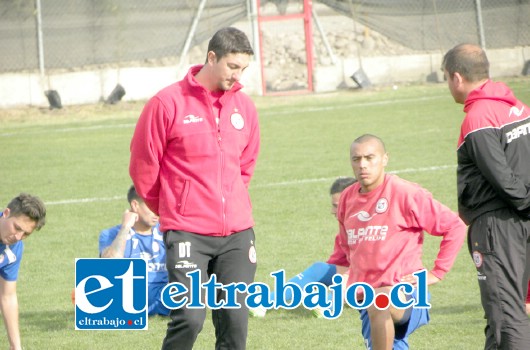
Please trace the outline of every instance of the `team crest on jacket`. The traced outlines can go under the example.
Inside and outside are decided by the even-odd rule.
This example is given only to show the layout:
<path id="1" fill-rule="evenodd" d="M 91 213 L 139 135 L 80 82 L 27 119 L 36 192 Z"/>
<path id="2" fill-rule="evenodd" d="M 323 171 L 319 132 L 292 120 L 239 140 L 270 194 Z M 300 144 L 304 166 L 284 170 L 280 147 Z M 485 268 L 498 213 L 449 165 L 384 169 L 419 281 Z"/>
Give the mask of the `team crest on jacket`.
<path id="1" fill-rule="evenodd" d="M 477 251 L 473 251 L 472 256 L 474 262 L 476 267 L 479 268 L 481 267 L 483 262 L 483 258 L 481 253 Z"/>
<path id="2" fill-rule="evenodd" d="M 257 256 L 255 247 L 252 245 L 249 250 L 249 261 L 254 264 L 255 264 L 257 260 Z"/>
<path id="3" fill-rule="evenodd" d="M 243 129 L 244 125 L 244 120 L 241 114 L 238 113 L 237 110 L 230 116 L 231 123 L 235 129 L 239 130 Z"/>
<path id="4" fill-rule="evenodd" d="M 388 208 L 388 200 L 385 198 L 381 198 L 377 201 L 376 208 L 376 213 L 380 214 L 386 212 Z"/>

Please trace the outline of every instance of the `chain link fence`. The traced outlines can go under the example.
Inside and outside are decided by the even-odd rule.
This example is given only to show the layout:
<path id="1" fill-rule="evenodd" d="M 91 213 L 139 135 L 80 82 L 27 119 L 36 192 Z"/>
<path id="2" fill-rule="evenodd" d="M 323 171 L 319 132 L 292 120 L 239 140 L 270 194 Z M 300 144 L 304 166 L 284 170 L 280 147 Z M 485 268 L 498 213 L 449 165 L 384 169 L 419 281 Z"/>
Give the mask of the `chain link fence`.
<path id="1" fill-rule="evenodd" d="M 412 50 L 425 51 L 438 50 L 444 52 L 459 43 L 467 42 L 481 45 L 486 48 L 496 49 L 530 45 L 530 0 L 395 0 L 372 0 L 368 1 L 350 0 L 320 0 L 319 2 L 325 4 L 361 24 Z"/>
<path id="2" fill-rule="evenodd" d="M 194 19 L 200 15 L 195 34 L 189 44 L 193 47 L 209 38 L 213 32 L 225 25 L 241 19 L 247 16 L 247 0 L 126 0 L 100 0 L 96 1 L 76 0 L 48 0 L 44 1 L 12 0 L 0 0 L 0 72 L 35 70 L 39 68 L 39 50 L 41 46 L 43 54 L 41 58 L 46 69 L 69 69 L 106 64 L 123 65 L 166 64 L 177 60 L 183 48 Z M 42 42 L 37 42 L 40 30 L 42 34 Z M 41 25 L 39 29 L 39 17 Z"/>
<path id="3" fill-rule="evenodd" d="M 249 0 L 101 0 L 97 1 L 75 0 L 29 0 L 0 0 L 0 73 L 37 71 L 40 64 L 48 70 L 71 70 L 90 66 L 111 65 L 120 66 L 143 65 L 165 65 L 177 62 L 186 44 L 192 48 L 202 43 L 219 28 L 248 18 Z M 334 48 L 339 56 L 358 54 L 356 47 L 360 45 L 363 55 L 388 55 L 419 51 L 445 50 L 461 42 L 481 44 L 487 48 L 503 48 L 530 45 L 530 0 L 373 0 L 369 1 L 351 0 L 315 0 L 314 4 L 322 13 L 324 28 L 333 41 L 343 42 Z M 272 8 L 279 13 L 285 13 L 287 6 L 301 7 L 302 0 L 261 0 L 262 9 Z M 322 36 L 314 29 L 314 39 L 317 59 L 327 59 Z M 325 21 L 326 15 L 330 10 L 343 16 L 342 27 L 334 18 L 330 24 Z M 186 43 L 189 30 L 198 18 L 195 35 Z M 202 62 L 205 49 L 196 50 Z M 283 33 L 280 27 L 271 30 L 275 30 Z"/>

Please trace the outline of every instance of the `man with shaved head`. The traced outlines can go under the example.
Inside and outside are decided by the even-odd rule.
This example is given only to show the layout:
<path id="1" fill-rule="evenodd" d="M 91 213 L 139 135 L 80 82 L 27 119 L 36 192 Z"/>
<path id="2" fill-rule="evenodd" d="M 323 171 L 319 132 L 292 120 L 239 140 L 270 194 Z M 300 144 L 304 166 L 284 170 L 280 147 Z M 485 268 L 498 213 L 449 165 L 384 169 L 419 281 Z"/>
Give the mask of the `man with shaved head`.
<path id="1" fill-rule="evenodd" d="M 357 182 L 344 190 L 340 198 L 337 213 L 339 224 L 340 245 L 348 258 L 349 266 L 348 285 L 361 282 L 371 285 L 375 290 L 376 295 L 380 293 L 388 295 L 394 285 L 405 282 L 415 284 L 417 280 L 414 273 L 425 269 L 422 262 L 422 248 L 424 237 L 424 231 L 432 235 L 442 237 L 439 252 L 432 268 L 426 274 L 427 285 L 439 282 L 451 268 L 464 241 L 466 233 L 466 226 L 454 212 L 433 198 L 430 193 L 418 185 L 384 172 L 389 158 L 382 140 L 377 136 L 366 134 L 354 139 L 350 149 L 350 160 Z M 414 330 L 429 322 L 429 309 L 410 307 L 401 310 L 391 305 L 381 309 L 373 305 L 361 310 L 362 332 L 368 350 L 400 350 L 409 349 L 409 336 Z M 412 294 L 401 295 L 407 302 L 418 298 L 416 287 Z M 364 295 L 357 295 L 358 300 L 363 300 Z"/>
<path id="2" fill-rule="evenodd" d="M 456 102 L 464 105 L 465 118 L 462 123 L 457 150 L 458 167 L 457 176 L 458 203 L 460 217 L 469 225 L 468 248 L 477 270 L 482 304 L 487 318 L 485 349 L 530 349 L 530 324 L 525 309 L 530 266 L 530 109 L 515 97 L 512 91 L 505 84 L 489 80 L 489 63 L 485 52 L 480 47 L 469 44 L 459 44 L 444 55 L 442 66 L 451 94 Z"/>

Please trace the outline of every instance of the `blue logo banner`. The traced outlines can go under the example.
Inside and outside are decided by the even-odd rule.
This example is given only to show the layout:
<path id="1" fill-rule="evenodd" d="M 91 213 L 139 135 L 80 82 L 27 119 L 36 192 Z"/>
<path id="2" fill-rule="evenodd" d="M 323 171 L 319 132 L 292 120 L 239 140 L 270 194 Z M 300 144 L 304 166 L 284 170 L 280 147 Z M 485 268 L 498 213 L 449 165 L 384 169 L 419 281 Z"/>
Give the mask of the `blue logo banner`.
<path id="1" fill-rule="evenodd" d="M 75 330 L 148 330 L 147 283 L 147 265 L 144 259 L 108 259 L 99 258 L 95 259 L 76 259 L 75 266 Z"/>

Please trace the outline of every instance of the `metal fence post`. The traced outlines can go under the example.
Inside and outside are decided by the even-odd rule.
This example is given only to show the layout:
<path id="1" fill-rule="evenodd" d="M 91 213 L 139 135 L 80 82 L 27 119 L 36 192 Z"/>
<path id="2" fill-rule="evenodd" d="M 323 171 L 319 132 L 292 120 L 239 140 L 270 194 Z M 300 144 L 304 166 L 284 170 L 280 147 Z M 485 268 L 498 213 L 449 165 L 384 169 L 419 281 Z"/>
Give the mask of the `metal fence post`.
<path id="1" fill-rule="evenodd" d="M 178 70 L 179 72 L 184 66 L 184 61 L 188 54 L 191 44 L 191 42 L 195 34 L 198 23 L 201 17 L 203 11 L 208 0 L 201 0 L 198 7 L 197 11 L 194 17 L 190 28 L 185 42 L 180 55 Z"/>
<path id="2" fill-rule="evenodd" d="M 42 25 L 41 4 L 41 0 L 35 0 L 36 14 L 37 37 L 38 55 L 39 68 L 41 79 L 42 85 L 44 82 L 45 71 L 44 70 L 44 53 L 43 44 Z"/>
<path id="3" fill-rule="evenodd" d="M 478 32 L 479 36 L 480 45 L 482 49 L 486 49 L 486 45 L 485 38 L 483 21 L 482 16 L 482 11 L 481 0 L 475 0 L 476 14 L 477 22 L 477 26 L 479 33 Z"/>
<path id="4" fill-rule="evenodd" d="M 258 6 L 257 0 L 247 0 L 247 13 L 249 18 L 252 35 L 252 39 L 254 55 L 254 60 L 258 65 L 260 71 L 262 70 L 261 57 L 261 53 L 260 36 L 258 22 Z M 258 95 L 263 96 L 263 89 L 262 74 L 259 74 L 258 89 Z"/>

